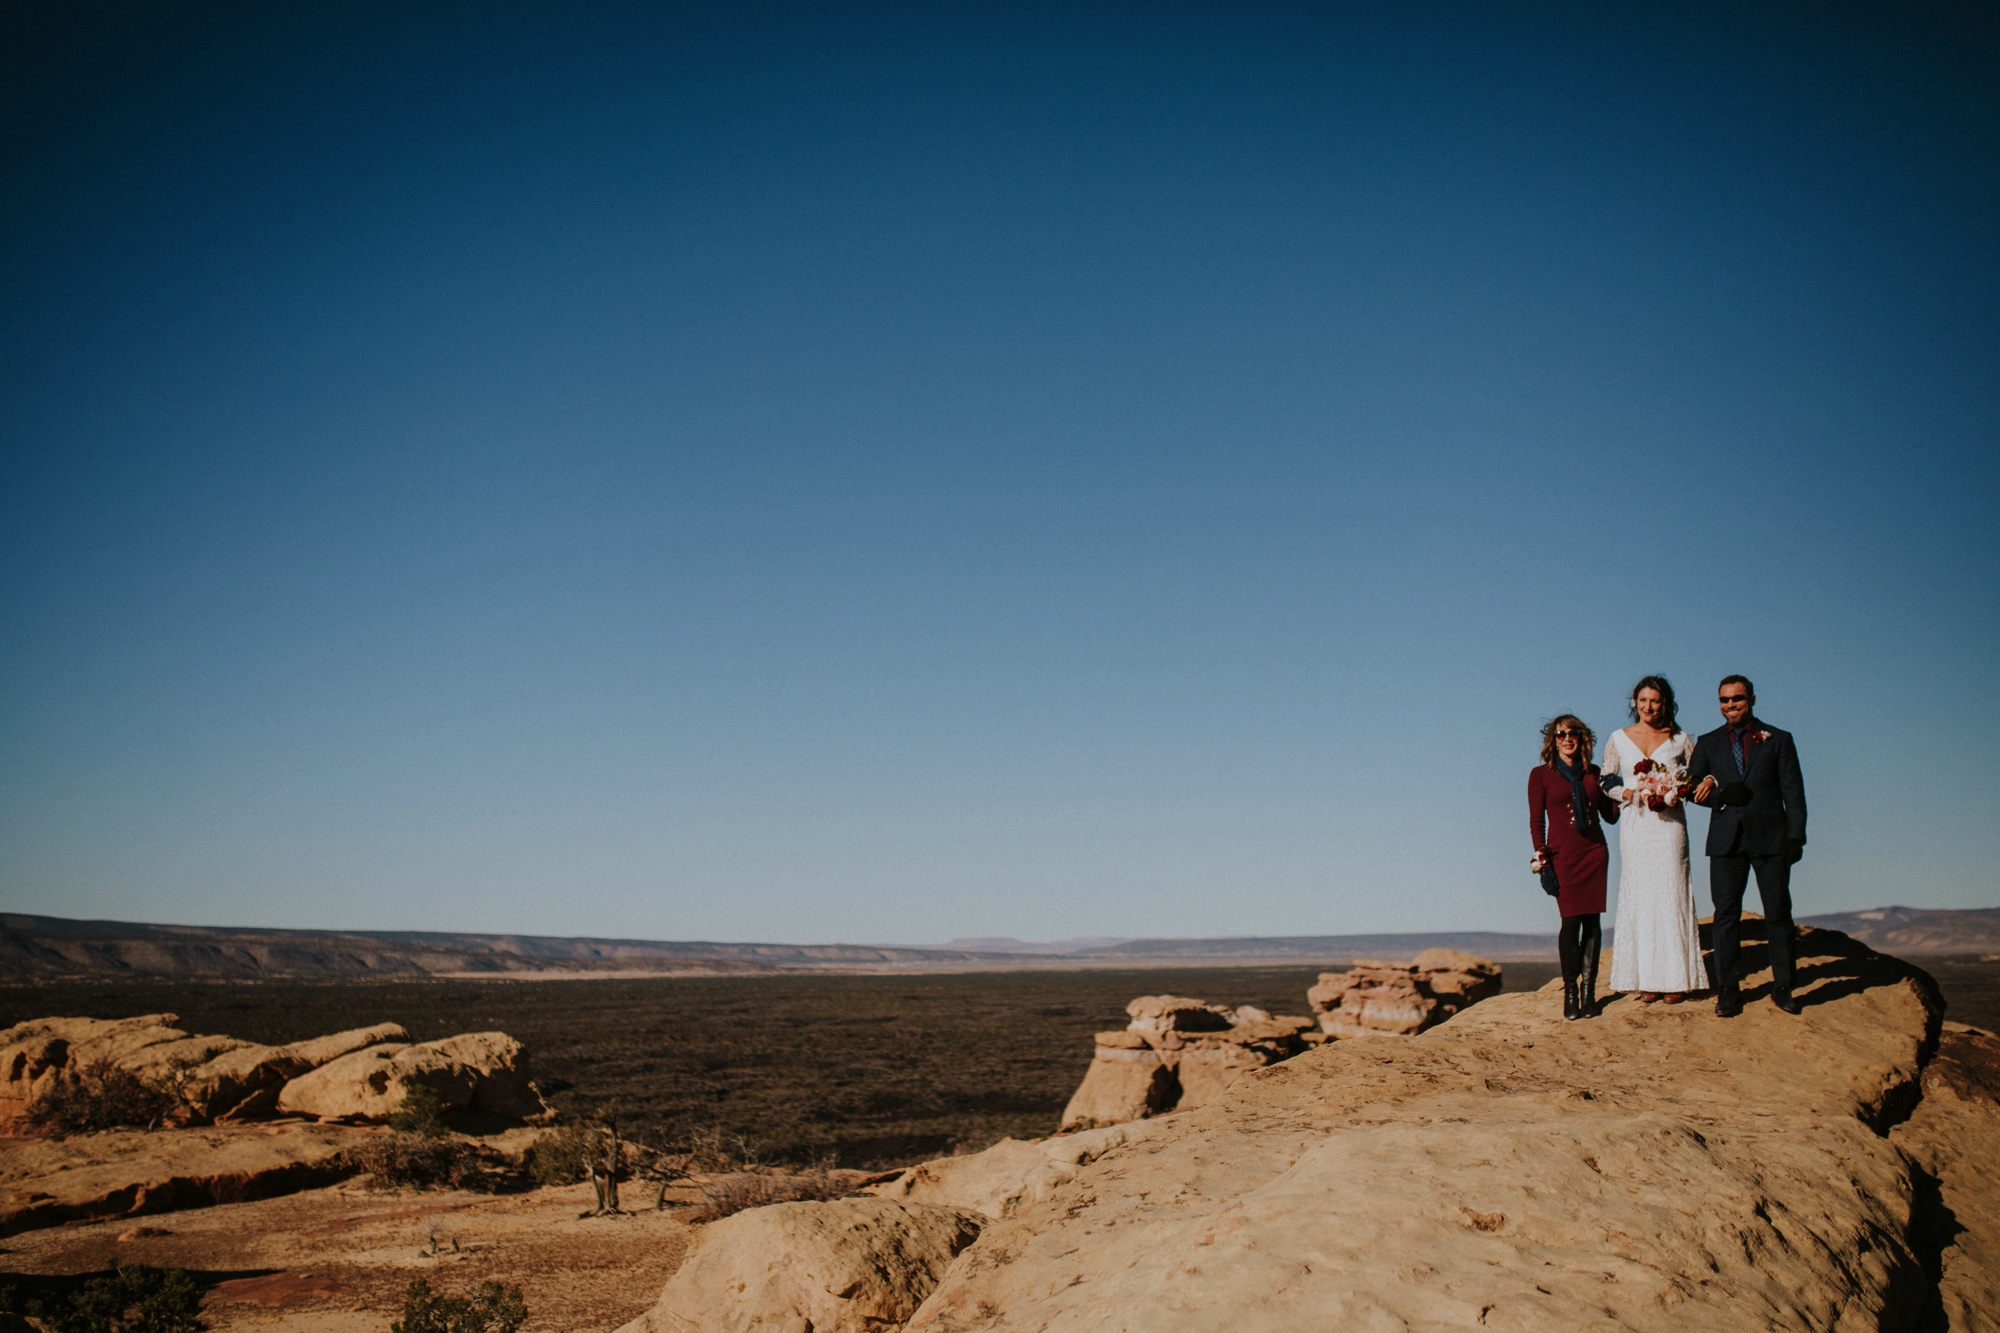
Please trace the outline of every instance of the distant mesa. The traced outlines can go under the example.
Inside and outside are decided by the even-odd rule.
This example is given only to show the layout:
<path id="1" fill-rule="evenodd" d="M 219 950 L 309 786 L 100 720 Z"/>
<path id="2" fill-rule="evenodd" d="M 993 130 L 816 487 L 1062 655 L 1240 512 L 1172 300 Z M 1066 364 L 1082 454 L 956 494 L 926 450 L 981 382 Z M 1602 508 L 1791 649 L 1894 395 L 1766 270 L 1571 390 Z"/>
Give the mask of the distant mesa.
<path id="1" fill-rule="evenodd" d="M 955 939 L 942 946 L 946 950 L 1037 955 L 1065 955 L 1105 948 L 1129 942 L 1129 937 L 1086 936 L 1062 940 L 1039 942 L 1024 941 L 1011 937 L 975 937 Z"/>
<path id="2" fill-rule="evenodd" d="M 718 975 L 821 971 L 934 971 L 1029 967 L 1145 967 L 1271 964 L 1344 965 L 1366 958 L 1409 957 L 1439 947 L 1505 963 L 1554 961 L 1554 935 L 1484 932 L 1162 938 L 1081 937 L 1040 943 L 1004 937 L 965 938 L 940 947 L 655 940 L 447 932 L 299 930 L 147 924 L 0 912 L 0 979 L 16 982 L 63 979 L 161 978 L 358 980 L 480 976 L 525 978 L 576 975 Z M 1898 906 L 1800 919 L 1803 923 L 1842 931 L 1869 945 L 1906 956 L 2000 955 L 2000 909 L 1934 910 Z"/>

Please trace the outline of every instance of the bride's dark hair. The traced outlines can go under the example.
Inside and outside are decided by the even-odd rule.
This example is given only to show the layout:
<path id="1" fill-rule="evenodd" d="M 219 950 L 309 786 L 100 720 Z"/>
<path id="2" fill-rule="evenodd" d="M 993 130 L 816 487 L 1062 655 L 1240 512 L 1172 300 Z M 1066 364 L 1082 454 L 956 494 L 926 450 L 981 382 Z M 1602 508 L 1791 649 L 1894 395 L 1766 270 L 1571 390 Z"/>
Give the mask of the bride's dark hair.
<path id="1" fill-rule="evenodd" d="M 1635 723 L 1639 720 L 1636 704 L 1637 695 L 1643 690 L 1650 688 L 1658 692 L 1662 699 L 1665 730 L 1672 732 L 1677 731 L 1677 705 L 1673 688 L 1664 676 L 1649 675 L 1644 677 L 1633 687 L 1629 697 L 1629 715 Z"/>

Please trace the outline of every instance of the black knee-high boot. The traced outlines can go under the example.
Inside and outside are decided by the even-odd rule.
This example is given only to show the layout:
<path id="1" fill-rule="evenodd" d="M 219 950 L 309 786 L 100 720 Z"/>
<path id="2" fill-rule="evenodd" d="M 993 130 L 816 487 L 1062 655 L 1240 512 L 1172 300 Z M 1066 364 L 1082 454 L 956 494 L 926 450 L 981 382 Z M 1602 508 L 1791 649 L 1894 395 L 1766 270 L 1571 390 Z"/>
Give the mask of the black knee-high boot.
<path id="1" fill-rule="evenodd" d="M 1567 916 L 1562 919 L 1558 935 L 1558 948 L 1564 986 L 1564 1018 L 1572 1021 L 1583 1016 L 1580 1008 L 1579 997 L 1582 966 L 1582 924 L 1585 918 L 1578 916 Z"/>
<path id="2" fill-rule="evenodd" d="M 1596 998 L 1602 934 L 1600 915 L 1592 914 L 1583 918 L 1578 1005 L 1581 1018 L 1594 1018 L 1602 1012 Z"/>

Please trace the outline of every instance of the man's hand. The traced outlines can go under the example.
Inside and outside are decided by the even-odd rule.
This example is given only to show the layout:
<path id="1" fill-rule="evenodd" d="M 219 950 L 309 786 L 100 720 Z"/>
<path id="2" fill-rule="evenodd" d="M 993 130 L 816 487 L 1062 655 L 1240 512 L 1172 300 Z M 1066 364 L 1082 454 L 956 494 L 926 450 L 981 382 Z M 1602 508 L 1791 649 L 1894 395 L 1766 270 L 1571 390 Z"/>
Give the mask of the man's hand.
<path id="1" fill-rule="evenodd" d="M 1696 802 L 1704 802 L 1712 795 L 1717 785 L 1713 775 L 1703 777 L 1690 796 Z"/>
<path id="2" fill-rule="evenodd" d="M 1802 859 L 1804 843 L 1788 839 L 1786 845 L 1788 864 L 1795 865 Z"/>

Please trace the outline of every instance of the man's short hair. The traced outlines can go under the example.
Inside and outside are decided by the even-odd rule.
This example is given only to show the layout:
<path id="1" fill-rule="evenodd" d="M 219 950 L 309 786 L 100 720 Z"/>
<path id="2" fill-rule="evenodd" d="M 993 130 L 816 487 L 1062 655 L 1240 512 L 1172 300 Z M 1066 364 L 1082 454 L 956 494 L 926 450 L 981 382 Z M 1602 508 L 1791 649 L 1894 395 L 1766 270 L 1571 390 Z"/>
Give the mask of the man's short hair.
<path id="1" fill-rule="evenodd" d="M 1756 692 L 1753 684 L 1747 677 L 1739 674 L 1732 674 L 1724 677 L 1718 684 L 1718 690 L 1733 684 L 1741 684 L 1744 688 L 1746 693 L 1754 698 Z"/>

